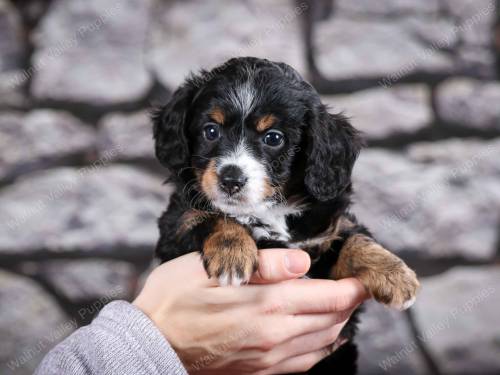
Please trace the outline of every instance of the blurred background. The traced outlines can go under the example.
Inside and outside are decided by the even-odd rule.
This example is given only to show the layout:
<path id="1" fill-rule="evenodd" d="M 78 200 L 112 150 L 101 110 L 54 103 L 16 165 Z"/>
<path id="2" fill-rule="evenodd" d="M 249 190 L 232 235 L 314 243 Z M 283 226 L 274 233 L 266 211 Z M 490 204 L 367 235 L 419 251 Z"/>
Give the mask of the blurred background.
<path id="1" fill-rule="evenodd" d="M 278 0 L 216 1 L 105 0 L 0 1 L 0 374 L 30 374 L 47 351 L 82 324 L 87 324 L 103 305 L 114 299 L 132 299 L 150 263 L 158 234 L 155 221 L 168 203 L 171 187 L 162 184 L 167 175 L 155 162 L 147 111 L 153 105 L 163 103 L 190 70 L 209 68 L 233 56 L 251 55 L 287 62 L 309 79 L 335 111 L 345 111 L 369 141 L 355 168 L 356 212 L 386 246 L 401 255 L 420 275 L 423 287 L 415 306 L 404 314 L 369 303 L 358 335 L 361 374 L 500 374 L 500 28 L 499 5 L 493 0 L 335 0 L 300 1 Z"/>

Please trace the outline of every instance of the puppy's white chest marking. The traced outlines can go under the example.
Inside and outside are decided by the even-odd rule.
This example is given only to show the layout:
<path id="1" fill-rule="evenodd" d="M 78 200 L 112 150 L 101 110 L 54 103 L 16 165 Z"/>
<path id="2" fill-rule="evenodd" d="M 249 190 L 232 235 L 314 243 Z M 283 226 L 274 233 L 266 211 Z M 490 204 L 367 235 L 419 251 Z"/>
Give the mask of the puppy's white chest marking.
<path id="1" fill-rule="evenodd" d="M 300 208 L 294 205 L 288 206 L 279 205 L 258 210 L 251 215 L 246 215 L 236 216 L 235 218 L 238 222 L 251 228 L 252 235 L 255 240 L 266 239 L 276 240 L 285 242 L 289 241 L 291 237 L 286 220 L 288 215 L 299 215 L 302 211 Z"/>

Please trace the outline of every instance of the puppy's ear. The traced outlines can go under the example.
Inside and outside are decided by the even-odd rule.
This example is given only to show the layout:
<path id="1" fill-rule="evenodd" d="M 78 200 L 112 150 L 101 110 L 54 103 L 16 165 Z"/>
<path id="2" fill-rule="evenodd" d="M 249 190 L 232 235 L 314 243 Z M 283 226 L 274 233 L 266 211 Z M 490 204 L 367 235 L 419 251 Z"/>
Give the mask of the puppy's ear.
<path id="1" fill-rule="evenodd" d="M 188 165 L 189 161 L 189 146 L 186 134 L 186 121 L 187 115 L 194 89 L 189 83 L 178 88 L 173 94 L 168 103 L 164 106 L 154 111 L 152 115 L 153 125 L 153 133 L 155 141 L 155 149 L 156 155 L 161 164 L 172 171 L 175 172 Z"/>
<path id="2" fill-rule="evenodd" d="M 317 110 L 313 111 L 309 121 L 306 171 L 305 176 L 305 185 L 311 195 L 320 201 L 328 201 L 338 196 L 351 185 L 351 173 L 356 159 L 363 145 L 360 133 L 348 122 L 347 118 L 340 114 L 333 115 L 329 113 L 324 105 L 320 104 Z"/>

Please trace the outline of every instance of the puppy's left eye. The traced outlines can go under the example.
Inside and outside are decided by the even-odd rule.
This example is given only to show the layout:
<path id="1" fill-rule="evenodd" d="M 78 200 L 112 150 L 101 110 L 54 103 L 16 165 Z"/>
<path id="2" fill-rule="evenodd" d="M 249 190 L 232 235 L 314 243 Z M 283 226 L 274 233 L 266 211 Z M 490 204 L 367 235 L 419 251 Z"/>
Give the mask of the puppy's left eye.
<path id="1" fill-rule="evenodd" d="M 210 124 L 205 125 L 203 129 L 204 137 L 209 141 L 213 141 L 219 138 L 220 136 L 220 130 L 218 125 L 213 123 L 208 123 Z"/>
<path id="2" fill-rule="evenodd" d="M 277 147 L 283 144 L 284 140 L 284 135 L 280 131 L 274 130 L 270 130 L 265 134 L 263 138 L 263 142 L 267 145 L 273 147 Z"/>

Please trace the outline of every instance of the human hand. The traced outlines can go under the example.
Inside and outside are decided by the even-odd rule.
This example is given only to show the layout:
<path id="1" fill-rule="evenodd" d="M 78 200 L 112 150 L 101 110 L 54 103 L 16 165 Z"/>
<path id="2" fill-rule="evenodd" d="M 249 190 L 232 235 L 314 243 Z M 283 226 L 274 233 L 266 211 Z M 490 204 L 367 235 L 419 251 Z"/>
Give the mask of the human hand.
<path id="1" fill-rule="evenodd" d="M 191 253 L 161 265 L 151 273 L 134 304 L 147 314 L 165 336 L 191 374 L 267 374 L 297 372 L 304 372 L 330 353 L 332 345 L 352 311 L 367 295 L 362 285 L 355 278 L 336 281 L 295 279 L 304 275 L 310 267 L 309 256 L 301 250 L 278 249 L 259 250 L 259 268 L 251 281 L 262 285 L 249 285 L 242 287 L 218 287 L 216 281 L 208 279 L 198 253 Z"/>

